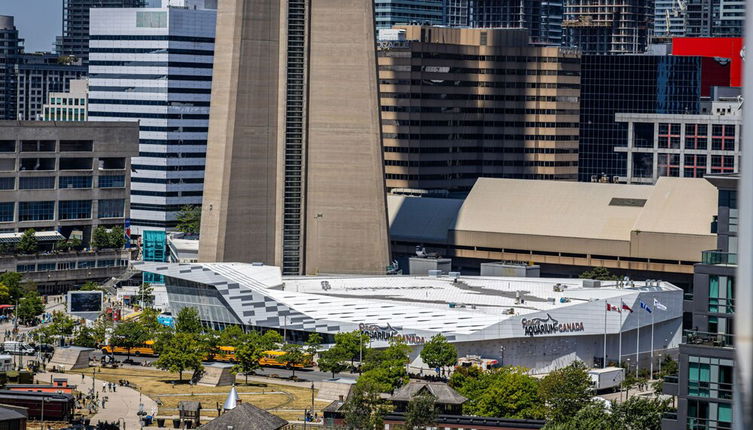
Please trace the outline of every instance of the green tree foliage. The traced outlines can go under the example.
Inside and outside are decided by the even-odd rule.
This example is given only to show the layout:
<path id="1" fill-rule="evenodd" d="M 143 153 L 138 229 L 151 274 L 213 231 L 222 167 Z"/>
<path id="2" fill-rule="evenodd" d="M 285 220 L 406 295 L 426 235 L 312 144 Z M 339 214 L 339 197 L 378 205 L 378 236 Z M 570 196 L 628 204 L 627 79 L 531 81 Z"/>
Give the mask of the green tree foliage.
<path id="1" fill-rule="evenodd" d="M 175 328 L 176 332 L 183 333 L 199 334 L 204 330 L 200 320 L 198 310 L 193 307 L 184 307 L 179 312 L 176 318 Z"/>
<path id="2" fill-rule="evenodd" d="M 76 331 L 74 338 L 73 336 L 72 344 L 77 346 L 89 348 L 96 348 L 99 344 L 95 336 L 94 329 L 88 327 L 84 325 L 80 325 Z"/>
<path id="3" fill-rule="evenodd" d="M 420 353 L 420 356 L 426 365 L 432 368 L 439 368 L 444 372 L 446 367 L 453 366 L 457 363 L 457 351 L 454 345 L 450 344 L 442 334 L 437 334 L 430 339 L 424 346 Z"/>
<path id="4" fill-rule="evenodd" d="M 104 345 L 107 339 L 108 333 L 112 331 L 114 327 L 114 323 L 110 320 L 102 318 L 95 321 L 92 331 L 92 335 L 94 338 L 98 346 Z"/>
<path id="5" fill-rule="evenodd" d="M 179 373 L 179 381 L 182 381 L 182 372 L 186 370 L 192 370 L 195 374 L 203 369 L 202 360 L 206 352 L 203 345 L 198 339 L 196 334 L 181 332 L 166 336 L 160 349 L 160 353 L 158 359 L 154 362 L 154 366 L 160 369 Z"/>
<path id="6" fill-rule="evenodd" d="M 246 340 L 246 336 L 242 328 L 235 325 L 227 326 L 227 327 L 219 333 L 219 345 L 224 346 L 238 347 Z"/>
<path id="7" fill-rule="evenodd" d="M 271 350 L 278 349 L 279 345 L 283 343 L 282 335 L 278 332 L 273 330 L 269 330 L 259 337 L 260 348 L 263 350 Z"/>
<path id="8" fill-rule="evenodd" d="M 405 417 L 406 421 L 405 425 L 407 429 L 411 430 L 416 429 L 420 429 L 430 427 L 434 424 L 437 415 L 436 406 L 436 398 L 430 394 L 422 394 L 414 397 L 408 403 Z"/>
<path id="9" fill-rule="evenodd" d="M 252 332 L 247 335 L 242 336 L 240 343 L 236 345 L 235 354 L 236 363 L 233 368 L 233 372 L 237 374 L 243 374 L 245 377 L 245 383 L 248 384 L 248 375 L 253 373 L 256 369 L 260 368 L 259 361 L 263 352 L 261 336 L 257 332 Z"/>
<path id="10" fill-rule="evenodd" d="M 6 272 L 1 274 L 0 275 L 0 284 L 4 285 L 8 288 L 10 296 L 9 303 L 14 303 L 24 295 L 25 289 L 22 284 L 22 274 L 15 272 Z"/>
<path id="11" fill-rule="evenodd" d="M 77 324 L 72 318 L 63 312 L 59 311 L 55 311 L 52 315 L 52 321 L 49 326 L 51 331 L 54 335 L 63 337 L 67 337 L 72 335 Z"/>
<path id="12" fill-rule="evenodd" d="M 619 280 L 620 277 L 609 272 L 606 268 L 602 267 L 593 267 L 592 269 L 584 272 L 579 276 L 582 279 L 605 280 Z"/>
<path id="13" fill-rule="evenodd" d="M 101 289 L 100 285 L 97 283 L 92 281 L 88 281 L 81 286 L 80 291 L 100 291 Z"/>
<path id="14" fill-rule="evenodd" d="M 364 383 L 383 392 L 391 392 L 408 382 L 408 377 L 406 366 L 409 362 L 410 347 L 402 340 L 394 338 L 390 340 L 390 344 L 386 349 L 382 350 L 371 349 L 367 351 L 363 366 L 363 373 L 358 380 L 358 384 Z"/>
<path id="15" fill-rule="evenodd" d="M 72 250 L 80 250 L 83 244 L 81 240 L 77 238 L 72 238 L 70 239 L 64 239 L 56 242 L 55 247 L 56 250 L 64 252 Z"/>
<path id="16" fill-rule="evenodd" d="M 323 341 L 322 336 L 318 333 L 311 333 L 307 338 L 305 350 L 307 354 L 311 355 L 313 358 L 317 353 L 317 351 L 321 345 Z"/>
<path id="17" fill-rule="evenodd" d="M 369 339 L 367 335 L 363 334 L 359 331 L 356 330 L 351 332 L 343 332 L 335 334 L 335 344 L 341 348 L 347 354 L 351 364 L 361 356 L 362 353 L 365 358 L 368 347 Z"/>
<path id="18" fill-rule="evenodd" d="M 10 304 L 11 302 L 11 293 L 9 287 L 1 283 L 0 284 L 0 304 Z"/>
<path id="19" fill-rule="evenodd" d="M 318 364 L 319 369 L 324 372 L 331 372 L 334 380 L 336 373 L 344 371 L 348 368 L 347 362 L 350 357 L 341 347 L 335 346 L 323 352 L 319 355 Z"/>
<path id="20" fill-rule="evenodd" d="M 146 341 L 150 339 L 149 333 L 146 332 L 143 325 L 136 321 L 128 321 L 118 324 L 113 330 L 110 339 L 111 345 L 127 349 L 127 358 L 130 359 L 130 349 L 143 345 Z"/>
<path id="21" fill-rule="evenodd" d="M 464 413 L 470 415 L 513 418 L 522 419 L 542 419 L 546 412 L 539 392 L 539 381 L 525 373 L 525 369 L 511 366 L 486 371 L 474 366 L 458 368 L 450 378 L 449 385 L 470 400 L 463 407 Z"/>
<path id="22" fill-rule="evenodd" d="M 280 360 L 287 363 L 286 366 L 292 370 L 292 377 L 295 378 L 296 367 L 304 363 L 306 359 L 306 355 L 303 349 L 300 345 L 292 344 L 287 344 L 283 346 L 284 354 L 280 358 Z"/>
<path id="23" fill-rule="evenodd" d="M 35 236 L 35 229 L 29 229 L 24 231 L 19 241 L 16 245 L 16 251 L 21 254 L 33 254 L 37 252 L 38 248 L 38 241 Z"/>
<path id="24" fill-rule="evenodd" d="M 148 308 L 153 306 L 155 297 L 153 293 L 153 288 L 149 282 L 143 282 L 140 286 L 134 298 L 139 304 L 143 308 Z"/>
<path id="25" fill-rule="evenodd" d="M 150 336 L 155 337 L 162 331 L 168 329 L 158 322 L 159 311 L 153 308 L 144 308 L 141 314 L 138 319 L 138 323 L 143 327 L 145 332 Z"/>
<path id="26" fill-rule="evenodd" d="M 201 207 L 193 205 L 184 205 L 181 209 L 177 216 L 177 224 L 176 229 L 181 232 L 192 235 L 197 235 L 200 233 L 201 211 Z"/>
<path id="27" fill-rule="evenodd" d="M 29 324 L 33 322 L 36 317 L 43 313 L 45 308 L 41 298 L 36 291 L 27 291 L 19 300 L 19 304 L 16 310 L 16 315 L 22 324 Z"/>
<path id="28" fill-rule="evenodd" d="M 380 397 L 381 389 L 367 382 L 362 382 L 360 377 L 359 382 L 353 389 L 352 394 L 344 406 L 345 423 L 348 429 L 367 430 L 380 430 L 384 428 L 383 419 L 384 414 L 390 410 Z"/>
<path id="29" fill-rule="evenodd" d="M 124 231 L 122 227 L 116 226 L 108 230 L 108 229 L 101 225 L 96 227 L 92 235 L 91 246 L 98 249 L 121 249 L 125 244 L 126 240 Z"/>
<path id="30" fill-rule="evenodd" d="M 589 402 L 576 413 L 565 421 L 560 423 L 550 422 L 543 428 L 547 430 L 601 430 L 605 429 L 616 430 L 660 430 L 662 417 L 664 413 L 670 410 L 669 401 L 635 396 L 622 403 L 611 402 L 611 407 L 607 409 L 602 402 Z"/>
<path id="31" fill-rule="evenodd" d="M 574 416 L 581 409 L 588 404 L 591 398 L 591 381 L 587 371 L 587 367 L 581 362 L 574 362 L 569 366 L 553 371 L 541 380 L 540 387 L 540 394 L 547 406 L 547 418 L 555 423 L 562 423 Z"/>

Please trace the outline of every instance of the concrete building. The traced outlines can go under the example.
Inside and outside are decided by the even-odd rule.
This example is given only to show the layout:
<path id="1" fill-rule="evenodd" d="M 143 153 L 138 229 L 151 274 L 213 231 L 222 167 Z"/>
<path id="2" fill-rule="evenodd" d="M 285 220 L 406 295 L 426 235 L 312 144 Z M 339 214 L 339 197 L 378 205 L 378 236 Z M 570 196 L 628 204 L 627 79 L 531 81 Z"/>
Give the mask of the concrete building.
<path id="1" fill-rule="evenodd" d="M 384 28 L 390 28 L 396 24 L 442 25 L 444 21 L 444 0 L 374 0 L 375 12 L 374 12 L 377 29 Z"/>
<path id="2" fill-rule="evenodd" d="M 330 0 L 325 2 L 228 0 L 219 5 L 217 45 L 224 47 L 215 54 L 207 170 L 213 172 L 205 181 L 199 261 L 258 262 L 280 265 L 285 274 L 314 273 L 384 273 L 389 260 L 383 162 L 380 129 L 373 5 L 370 1 Z"/>
<path id="3" fill-rule="evenodd" d="M 67 92 L 51 92 L 48 96 L 47 102 L 43 108 L 43 115 L 41 119 L 45 121 L 87 121 L 88 117 L 88 80 L 83 79 L 81 80 L 71 80 L 69 85 L 71 90 Z"/>
<path id="4" fill-rule="evenodd" d="M 703 114 L 694 115 L 678 114 L 616 114 L 616 122 L 628 124 L 626 145 L 615 147 L 615 151 L 626 154 L 626 177 L 618 179 L 620 182 L 635 183 L 655 183 L 660 176 L 689 177 L 699 178 L 711 174 L 738 173 L 740 165 L 742 120 L 740 109 L 743 103 L 734 96 L 730 99 L 720 99 L 702 103 Z"/>
<path id="5" fill-rule="evenodd" d="M 744 26 L 746 0 L 686 0 L 685 27 L 686 30 L 685 35 L 688 37 L 742 37 Z"/>
<path id="6" fill-rule="evenodd" d="M 407 267 L 406 257 L 415 255 L 416 245 L 423 244 L 427 251 L 452 259 L 453 270 L 468 274 L 479 273 L 479 264 L 491 261 L 519 262 L 540 265 L 541 277 L 577 276 L 593 267 L 604 267 L 615 273 L 637 279 L 662 279 L 689 290 L 694 264 L 701 261 L 701 252 L 715 246 L 716 236 L 708 230 L 716 214 L 716 193 L 713 186 L 703 179 L 661 177 L 654 186 L 636 185 L 480 178 L 466 199 L 417 198 L 392 195 L 388 196 L 392 250 L 401 267 Z"/>
<path id="7" fill-rule="evenodd" d="M 392 337 L 402 338 L 412 347 L 410 367 L 428 369 L 419 356 L 423 343 L 440 332 L 458 349 L 459 357 L 471 354 L 498 360 L 501 365 L 527 366 L 534 373 L 545 373 L 579 360 L 590 366 L 599 366 L 606 356 L 607 361 L 617 361 L 620 353 L 619 336 L 622 332 L 622 357 L 636 363 L 636 328 L 640 327 L 640 366 L 649 366 L 650 350 L 663 351 L 676 348 L 681 336 L 682 290 L 666 282 L 622 284 L 613 281 L 593 284 L 580 279 L 490 278 L 471 276 L 281 276 L 281 268 L 253 264 L 225 263 L 177 264 L 173 263 L 135 263 L 134 268 L 164 276 L 171 311 L 173 316 L 186 307 L 196 308 L 202 321 L 209 327 L 223 328 L 229 325 L 240 325 L 250 329 L 273 329 L 283 332 L 289 341 L 304 341 L 312 331 L 323 334 L 325 344 L 332 344 L 336 333 L 360 330 L 369 336 L 373 347 L 384 348 Z M 652 319 L 638 312 L 640 301 L 652 304 L 654 298 L 666 305 L 667 311 L 654 314 L 654 338 L 649 335 Z M 607 311 L 607 304 L 618 305 L 621 300 L 637 312 L 625 316 Z"/>
<path id="8" fill-rule="evenodd" d="M 56 43 L 56 52 L 60 55 L 69 56 L 73 56 L 81 60 L 83 64 L 88 64 L 89 45 L 90 15 L 91 9 L 98 8 L 122 8 L 143 7 L 147 2 L 147 0 L 62 0 L 63 20 L 62 18 L 63 35 L 57 38 Z"/>
<path id="9" fill-rule="evenodd" d="M 580 71 L 580 55 L 575 51 L 558 47 L 530 45 L 526 29 L 464 29 L 412 26 L 395 26 L 404 33 L 402 41 L 380 41 L 378 58 L 387 190 L 410 189 L 457 192 L 468 192 L 479 177 L 492 177 L 576 180 L 578 171 Z"/>
<path id="10" fill-rule="evenodd" d="M 19 233 L 29 229 L 36 230 L 41 251 L 54 251 L 57 240 L 79 239 L 84 248 L 88 248 L 95 226 L 124 226 L 129 214 L 128 193 L 130 185 L 130 159 L 137 154 L 138 124 L 28 122 L 0 121 L 0 230 L 5 234 L 0 241 L 8 244 L 18 240 Z M 79 252 L 44 253 L 33 255 L 3 255 L 0 259 L 0 269 L 23 272 L 42 287 L 58 285 L 69 286 L 87 279 L 104 279 L 110 277 L 115 266 L 122 272 L 131 254 L 115 250 L 103 253 Z"/>
<path id="11" fill-rule="evenodd" d="M 34 53 L 32 54 L 22 54 L 18 56 L 15 66 L 15 93 L 16 107 L 14 116 L 8 115 L 5 119 L 12 120 L 41 120 L 44 111 L 43 107 L 51 92 L 66 92 L 70 90 L 70 81 L 79 79 L 86 76 L 86 67 L 79 64 L 60 63 L 58 55 L 49 53 Z"/>
<path id="12" fill-rule="evenodd" d="M 718 238 L 716 248 L 702 252 L 702 263 L 695 265 L 693 288 L 691 293 L 684 296 L 684 333 L 679 349 L 679 375 L 665 377 L 664 393 L 678 397 L 677 415 L 665 416 L 662 422 L 662 429 L 691 428 L 732 429 L 734 396 L 738 395 L 734 387 L 735 336 L 734 332 L 735 292 L 739 287 L 736 282 L 738 214 L 737 175 L 711 175 L 706 178 L 717 187 L 719 195 L 718 217 L 712 227 Z"/>
<path id="13" fill-rule="evenodd" d="M 133 184 L 131 194 L 133 234 L 142 234 L 145 229 L 167 230 L 177 225 L 176 216 L 182 205 L 201 205 L 204 176 L 213 62 L 216 13 L 216 0 L 162 0 L 163 7 L 145 8 L 92 9 L 89 73 L 89 118 L 99 121 L 140 121 L 140 155 L 133 160 Z"/>
<path id="14" fill-rule="evenodd" d="M 489 28 L 524 28 L 529 30 L 530 38 L 533 43 L 560 45 L 562 40 L 563 0 L 446 0 L 445 7 L 445 25 L 454 27 Z"/>
<path id="15" fill-rule="evenodd" d="M 584 54 L 613 54 L 644 53 L 649 42 L 649 34 L 653 26 L 654 0 L 570 0 L 564 3 L 563 43 L 567 46 L 579 48 Z"/>

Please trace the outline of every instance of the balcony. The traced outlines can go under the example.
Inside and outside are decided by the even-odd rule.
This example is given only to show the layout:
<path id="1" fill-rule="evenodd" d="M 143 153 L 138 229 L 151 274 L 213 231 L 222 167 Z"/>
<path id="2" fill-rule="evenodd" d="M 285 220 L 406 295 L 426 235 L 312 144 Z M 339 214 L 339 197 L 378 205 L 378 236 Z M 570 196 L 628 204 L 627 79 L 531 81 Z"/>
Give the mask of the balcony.
<path id="1" fill-rule="evenodd" d="M 719 250 L 709 250 L 707 251 L 702 251 L 702 263 L 712 265 L 730 265 L 737 266 L 737 253 L 729 253 L 723 252 Z"/>
<path id="2" fill-rule="evenodd" d="M 662 386 L 663 390 L 663 394 L 675 396 L 679 395 L 678 394 L 678 375 L 668 375 L 664 377 Z"/>
<path id="3" fill-rule="evenodd" d="M 683 330 L 683 343 L 693 345 L 707 346 L 721 348 L 734 348 L 734 335 L 729 334 L 704 332 L 693 330 Z"/>

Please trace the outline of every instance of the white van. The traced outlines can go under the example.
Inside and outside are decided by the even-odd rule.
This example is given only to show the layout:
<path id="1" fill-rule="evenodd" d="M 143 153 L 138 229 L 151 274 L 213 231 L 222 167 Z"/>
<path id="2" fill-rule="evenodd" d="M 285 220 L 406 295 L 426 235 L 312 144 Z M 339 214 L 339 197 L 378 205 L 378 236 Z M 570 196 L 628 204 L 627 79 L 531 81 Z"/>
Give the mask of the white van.
<path id="1" fill-rule="evenodd" d="M 0 372 L 5 372 L 14 370 L 14 360 L 12 356 L 8 355 L 0 355 Z"/>
<path id="2" fill-rule="evenodd" d="M 14 341 L 7 341 L 3 343 L 3 351 L 9 354 L 26 355 L 32 355 L 35 353 L 35 349 L 25 343 Z"/>

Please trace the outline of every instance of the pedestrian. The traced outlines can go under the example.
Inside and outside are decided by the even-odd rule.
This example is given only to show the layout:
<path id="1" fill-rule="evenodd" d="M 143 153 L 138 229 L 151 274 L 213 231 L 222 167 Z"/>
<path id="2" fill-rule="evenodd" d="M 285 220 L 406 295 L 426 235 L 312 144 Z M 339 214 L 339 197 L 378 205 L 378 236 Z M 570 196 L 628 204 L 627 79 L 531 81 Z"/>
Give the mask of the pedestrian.
<path id="1" fill-rule="evenodd" d="M 108 383 L 103 383 L 102 386 L 102 391 L 105 392 L 106 392 L 107 384 Z"/>
<path id="2" fill-rule="evenodd" d="M 81 377 L 82 383 L 84 380 L 84 375 L 82 372 Z"/>

